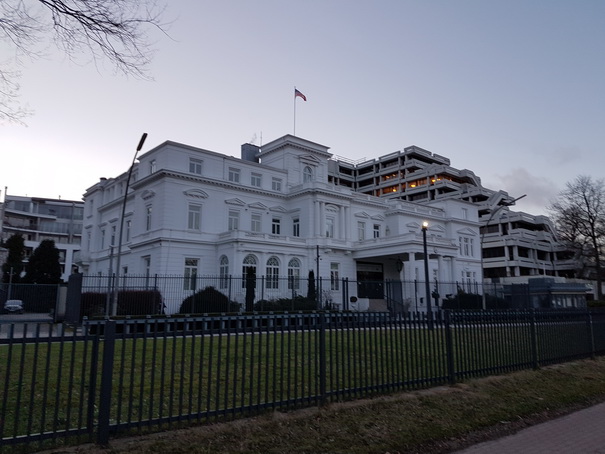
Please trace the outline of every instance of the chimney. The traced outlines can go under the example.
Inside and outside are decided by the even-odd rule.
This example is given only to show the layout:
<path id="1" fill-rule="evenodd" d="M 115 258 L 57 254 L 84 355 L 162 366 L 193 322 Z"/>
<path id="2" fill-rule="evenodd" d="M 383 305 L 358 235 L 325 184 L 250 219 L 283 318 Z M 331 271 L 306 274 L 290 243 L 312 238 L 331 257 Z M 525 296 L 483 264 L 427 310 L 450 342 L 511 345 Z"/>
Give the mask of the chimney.
<path id="1" fill-rule="evenodd" d="M 241 145 L 241 159 L 247 161 L 259 163 L 259 159 L 258 155 L 260 152 L 260 147 L 249 143 Z"/>

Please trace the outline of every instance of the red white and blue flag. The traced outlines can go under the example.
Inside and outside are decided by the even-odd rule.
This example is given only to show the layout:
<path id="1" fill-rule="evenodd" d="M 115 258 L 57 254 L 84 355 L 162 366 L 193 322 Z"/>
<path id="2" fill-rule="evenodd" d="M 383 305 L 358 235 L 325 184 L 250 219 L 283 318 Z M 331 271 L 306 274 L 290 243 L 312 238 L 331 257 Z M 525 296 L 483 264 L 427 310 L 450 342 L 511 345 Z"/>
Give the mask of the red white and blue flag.
<path id="1" fill-rule="evenodd" d="M 301 93 L 298 89 L 295 89 L 295 97 L 299 97 L 303 99 L 305 101 L 307 101 L 307 99 L 305 95 Z"/>

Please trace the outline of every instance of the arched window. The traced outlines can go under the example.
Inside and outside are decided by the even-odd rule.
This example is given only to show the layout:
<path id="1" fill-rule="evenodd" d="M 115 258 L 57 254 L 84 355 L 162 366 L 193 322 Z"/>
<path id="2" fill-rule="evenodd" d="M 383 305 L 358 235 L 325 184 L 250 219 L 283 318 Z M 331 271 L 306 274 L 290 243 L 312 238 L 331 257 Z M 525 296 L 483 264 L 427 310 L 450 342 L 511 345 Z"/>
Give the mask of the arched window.
<path id="1" fill-rule="evenodd" d="M 219 288 L 223 289 L 228 287 L 229 266 L 229 262 L 227 257 L 223 255 L 220 259 L 219 264 Z"/>
<path id="2" fill-rule="evenodd" d="M 310 166 L 306 166 L 303 171 L 303 182 L 311 182 L 313 179 L 313 171 L 311 167 Z"/>
<path id="3" fill-rule="evenodd" d="M 273 256 L 268 259 L 266 265 L 266 289 L 277 289 L 279 286 L 279 261 L 277 257 Z"/>
<path id="4" fill-rule="evenodd" d="M 289 261 L 288 266 L 288 290 L 300 290 L 300 272 L 301 264 L 298 258 L 294 258 Z"/>
<path id="5" fill-rule="evenodd" d="M 255 276 L 257 272 L 257 260 L 255 256 L 250 254 L 244 258 L 242 268 L 242 288 L 245 288 L 248 269 L 251 268 Z"/>

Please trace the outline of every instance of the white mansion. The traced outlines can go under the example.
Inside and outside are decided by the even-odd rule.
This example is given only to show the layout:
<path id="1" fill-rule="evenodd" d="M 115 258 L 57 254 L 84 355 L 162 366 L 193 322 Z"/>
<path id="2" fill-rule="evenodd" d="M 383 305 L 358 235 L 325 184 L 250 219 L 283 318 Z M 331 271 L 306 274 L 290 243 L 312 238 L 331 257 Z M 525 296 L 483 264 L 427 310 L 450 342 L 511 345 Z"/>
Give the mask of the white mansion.
<path id="1" fill-rule="evenodd" d="M 354 280 L 425 282 L 422 222 L 428 222 L 427 238 L 430 282 L 449 283 L 453 288 L 439 288 L 442 296 L 456 291 L 456 286 L 473 284 L 481 280 L 481 246 L 479 212 L 473 201 L 442 197 L 422 201 L 397 199 L 362 193 L 354 187 L 335 180 L 332 156 L 327 147 L 292 135 L 286 135 L 261 147 L 243 144 L 240 159 L 178 143 L 167 141 L 142 155 L 135 167 L 127 198 L 119 275 L 159 275 L 241 277 L 247 267 L 254 267 L 272 297 L 288 296 L 292 290 L 291 279 L 306 278 L 310 270 L 330 284 L 331 300 L 340 303 L 341 278 Z M 108 274 L 114 267 L 127 176 L 126 172 L 116 178 L 102 179 L 84 193 L 85 206 L 80 267 L 85 274 Z M 353 285 L 346 297 L 356 297 L 359 310 L 369 306 L 380 307 L 381 296 Z M 401 303 L 413 299 L 403 291 L 390 296 Z M 231 298 L 242 303 L 244 290 L 241 285 Z M 170 302 L 169 312 L 179 310 Z M 302 284 L 298 294 L 306 294 Z M 420 299 L 426 295 L 421 286 Z"/>

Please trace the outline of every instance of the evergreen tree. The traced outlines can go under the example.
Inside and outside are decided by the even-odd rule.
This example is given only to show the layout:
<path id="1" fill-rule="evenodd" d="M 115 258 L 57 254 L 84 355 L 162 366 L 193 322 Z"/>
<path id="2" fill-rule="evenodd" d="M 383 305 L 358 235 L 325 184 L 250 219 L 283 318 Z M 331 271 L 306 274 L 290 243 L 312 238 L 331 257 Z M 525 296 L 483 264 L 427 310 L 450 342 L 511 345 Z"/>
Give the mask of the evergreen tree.
<path id="1" fill-rule="evenodd" d="M 254 309 L 255 289 L 256 285 L 256 276 L 254 267 L 246 267 L 245 286 L 246 291 L 245 296 L 245 312 L 252 312 Z"/>
<path id="2" fill-rule="evenodd" d="M 4 243 L 4 247 L 8 250 L 8 256 L 6 261 L 2 266 L 3 283 L 7 283 L 11 280 L 10 277 L 11 269 L 13 274 L 12 279 L 13 283 L 19 282 L 24 267 L 23 260 L 25 253 L 25 249 L 24 240 L 21 234 L 14 234 Z"/>
<path id="3" fill-rule="evenodd" d="M 57 249 L 53 240 L 43 240 L 37 248 L 33 252 L 25 268 L 26 274 L 23 281 L 28 283 L 45 284 L 56 284 L 61 282 L 61 268 L 59 258 L 59 250 Z"/>
<path id="4" fill-rule="evenodd" d="M 308 277 L 308 285 L 307 298 L 311 301 L 315 301 L 316 299 L 316 291 L 315 280 L 314 271 L 310 269 Z"/>

